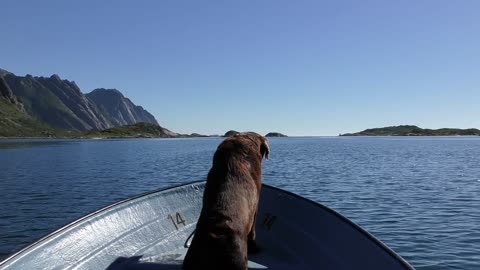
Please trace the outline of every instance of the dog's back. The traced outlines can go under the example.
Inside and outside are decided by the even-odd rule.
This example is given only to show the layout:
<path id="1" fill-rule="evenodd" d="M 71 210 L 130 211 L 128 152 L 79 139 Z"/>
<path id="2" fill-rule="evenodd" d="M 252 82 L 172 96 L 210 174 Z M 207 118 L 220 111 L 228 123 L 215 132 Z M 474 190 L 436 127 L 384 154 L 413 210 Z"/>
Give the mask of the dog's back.
<path id="1" fill-rule="evenodd" d="M 253 236 L 254 241 L 254 226 L 261 184 L 261 163 L 263 155 L 268 155 L 269 150 L 267 140 L 254 132 L 226 139 L 220 144 L 215 153 L 212 167 L 208 175 L 203 200 L 203 207 L 197 225 L 196 232 L 184 261 L 183 269 L 247 269 L 248 240 Z"/>

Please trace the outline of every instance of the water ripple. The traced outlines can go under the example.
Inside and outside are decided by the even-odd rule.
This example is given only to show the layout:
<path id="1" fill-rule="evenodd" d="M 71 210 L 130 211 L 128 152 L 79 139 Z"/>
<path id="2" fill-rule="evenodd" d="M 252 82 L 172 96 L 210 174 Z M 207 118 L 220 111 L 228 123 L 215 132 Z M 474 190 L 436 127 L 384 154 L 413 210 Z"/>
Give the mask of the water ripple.
<path id="1" fill-rule="evenodd" d="M 347 138 L 270 138 L 271 157 L 264 165 L 264 182 L 294 192 L 335 209 L 369 231 L 419 269 L 480 269 L 480 154 L 480 138 Z M 154 189 L 205 178 L 211 163 L 213 152 L 221 139 L 217 138 L 160 140 L 112 140 L 0 141 L 0 190 L 4 191 L 0 203 L 0 258 L 67 223 L 112 202 Z"/>

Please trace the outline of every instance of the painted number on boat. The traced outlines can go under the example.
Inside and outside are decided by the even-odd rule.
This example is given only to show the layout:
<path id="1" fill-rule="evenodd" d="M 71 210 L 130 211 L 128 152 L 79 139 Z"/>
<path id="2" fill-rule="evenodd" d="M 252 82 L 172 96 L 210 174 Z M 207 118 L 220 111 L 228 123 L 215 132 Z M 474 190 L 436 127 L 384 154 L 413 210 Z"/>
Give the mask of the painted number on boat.
<path id="1" fill-rule="evenodd" d="M 169 213 L 168 217 L 171 221 L 175 227 L 176 230 L 178 230 L 180 226 L 186 226 L 186 221 L 179 212 L 177 212 L 173 215 L 170 215 Z"/>
<path id="2" fill-rule="evenodd" d="M 261 226 L 268 230 L 270 230 L 273 225 L 276 221 L 277 220 L 277 216 L 273 215 L 270 213 L 266 213 L 264 216 L 263 222 L 262 222 Z"/>

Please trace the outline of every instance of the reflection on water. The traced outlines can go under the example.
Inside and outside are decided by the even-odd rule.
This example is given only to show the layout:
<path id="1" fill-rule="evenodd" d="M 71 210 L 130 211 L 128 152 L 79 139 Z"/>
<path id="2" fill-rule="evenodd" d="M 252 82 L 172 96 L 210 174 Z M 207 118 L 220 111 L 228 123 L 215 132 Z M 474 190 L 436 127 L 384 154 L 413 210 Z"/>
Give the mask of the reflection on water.
<path id="1" fill-rule="evenodd" d="M 13 139 L 0 139 L 0 149 L 24 148 L 43 146 L 59 145 L 62 144 L 72 142 L 71 140 L 64 140 L 42 139 L 35 140 Z"/>

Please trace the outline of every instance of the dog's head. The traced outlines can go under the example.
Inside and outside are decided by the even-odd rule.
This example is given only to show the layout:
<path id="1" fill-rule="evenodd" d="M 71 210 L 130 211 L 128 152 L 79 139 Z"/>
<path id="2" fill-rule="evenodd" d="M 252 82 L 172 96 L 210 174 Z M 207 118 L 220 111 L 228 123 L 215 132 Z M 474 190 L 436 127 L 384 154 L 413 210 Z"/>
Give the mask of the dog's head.
<path id="1" fill-rule="evenodd" d="M 244 133 L 240 133 L 235 135 L 233 138 L 240 139 L 246 139 L 253 142 L 253 145 L 256 149 L 262 158 L 265 157 L 267 160 L 269 157 L 270 150 L 269 146 L 268 141 L 265 137 L 258 134 L 254 132 L 246 132 Z"/>

